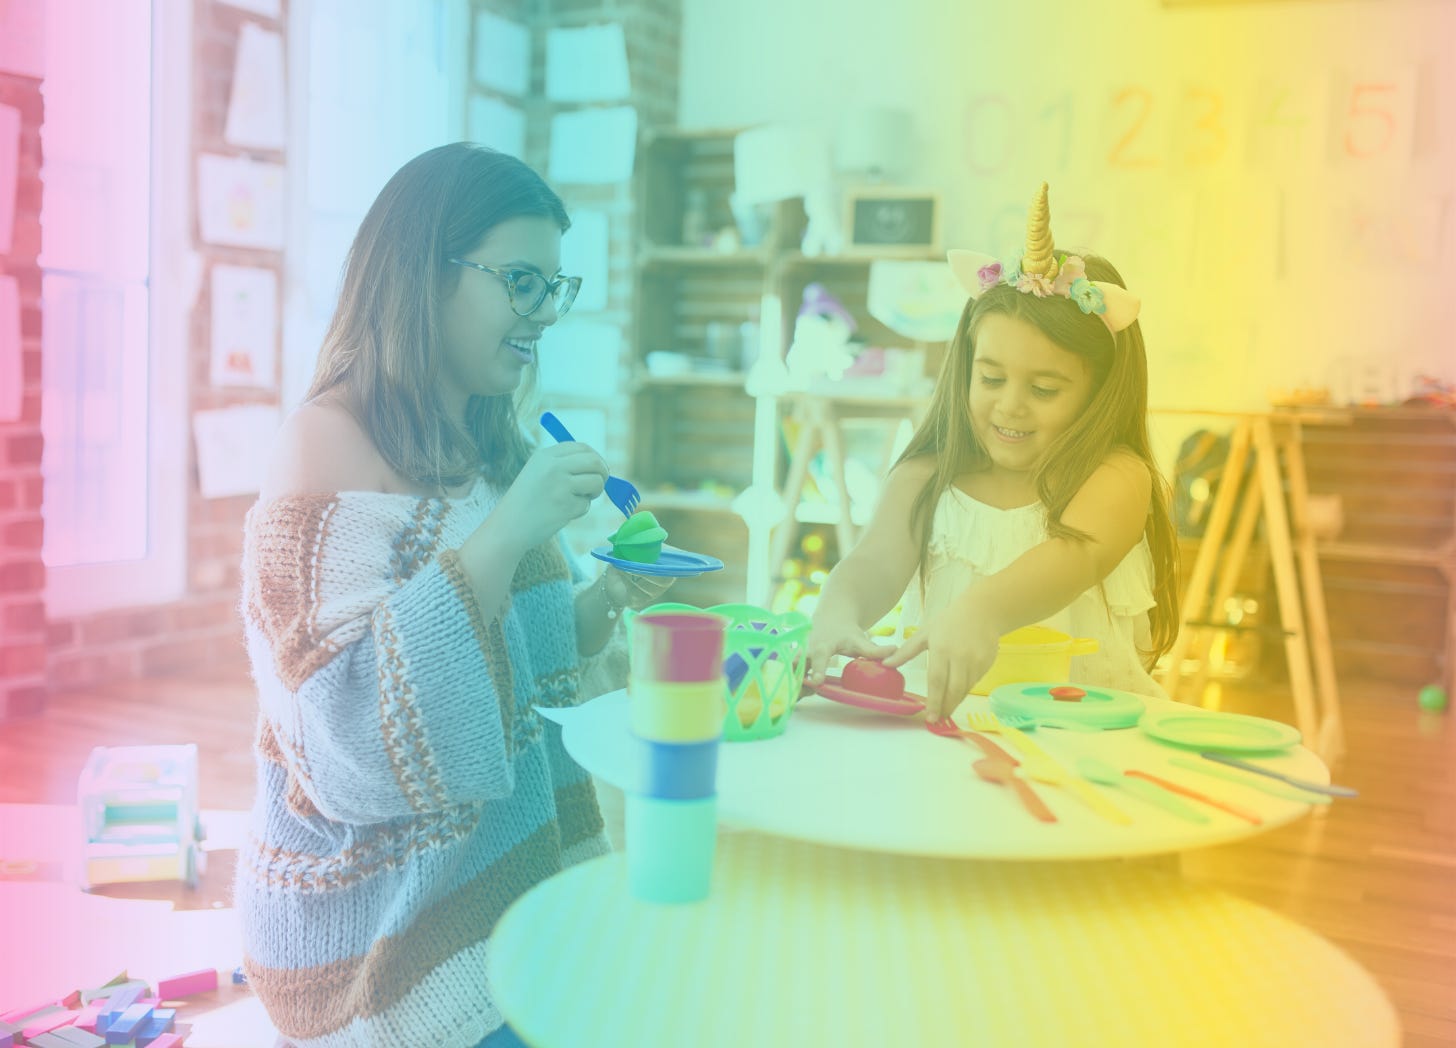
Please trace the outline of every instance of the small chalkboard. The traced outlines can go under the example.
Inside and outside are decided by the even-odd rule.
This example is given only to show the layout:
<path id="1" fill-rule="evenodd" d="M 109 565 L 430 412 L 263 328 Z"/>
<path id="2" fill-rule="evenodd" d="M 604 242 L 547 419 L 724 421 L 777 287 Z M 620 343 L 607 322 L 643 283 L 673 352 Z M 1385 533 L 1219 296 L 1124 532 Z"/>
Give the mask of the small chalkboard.
<path id="1" fill-rule="evenodd" d="M 850 191 L 847 195 L 846 228 L 848 232 L 846 251 L 894 256 L 898 254 L 919 256 L 938 251 L 940 246 L 940 199 L 937 193 L 874 189 Z"/>

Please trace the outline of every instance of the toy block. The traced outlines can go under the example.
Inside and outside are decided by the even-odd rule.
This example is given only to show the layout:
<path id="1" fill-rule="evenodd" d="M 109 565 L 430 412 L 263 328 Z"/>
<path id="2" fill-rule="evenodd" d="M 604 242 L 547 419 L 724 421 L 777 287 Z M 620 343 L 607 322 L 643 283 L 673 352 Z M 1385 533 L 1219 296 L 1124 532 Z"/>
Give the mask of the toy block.
<path id="1" fill-rule="evenodd" d="M 15 1036 L 18 1031 L 17 1027 L 5 1022 L 0 1022 L 0 1048 L 13 1048 L 15 1041 Z"/>
<path id="2" fill-rule="evenodd" d="M 87 1031 L 96 1032 L 97 1022 L 106 1005 L 106 998 L 92 1001 L 81 1009 L 77 1018 L 73 1025 L 78 1028 Z"/>
<path id="3" fill-rule="evenodd" d="M 57 1007 L 53 1009 L 27 1020 L 21 1032 L 23 1038 L 27 1041 L 31 1041 L 37 1036 L 51 1031 L 60 1026 L 70 1025 L 73 1019 L 80 1013 Z"/>
<path id="4" fill-rule="evenodd" d="M 175 1009 L 157 1009 L 149 1019 L 142 1024 L 136 1035 L 136 1039 L 139 1046 L 147 1046 L 165 1033 L 171 1032 L 175 1024 Z"/>
<path id="5" fill-rule="evenodd" d="M 57 1001 L 63 1008 L 75 1010 L 81 1008 L 81 991 L 77 989 Z"/>
<path id="6" fill-rule="evenodd" d="M 218 974 L 216 969 L 204 969 L 162 980 L 158 983 L 157 996 L 164 1000 L 181 998 L 204 992 L 213 991 L 218 988 Z"/>
<path id="7" fill-rule="evenodd" d="M 45 1036 L 62 1043 L 65 1048 L 104 1048 L 106 1043 L 104 1038 L 74 1026 L 58 1028 Z"/>
<path id="8" fill-rule="evenodd" d="M 126 986 L 111 995 L 106 1008 L 102 1011 L 101 1016 L 108 1028 L 115 1024 L 116 1020 L 124 1011 L 137 1003 L 147 991 L 145 984 L 139 985 L 133 983 Z"/>
<path id="9" fill-rule="evenodd" d="M 182 1048 L 184 1041 L 182 1035 L 174 1032 L 164 1034 L 152 1042 L 147 1048 Z"/>
<path id="10" fill-rule="evenodd" d="M 30 1039 L 26 1043 L 32 1048 L 73 1048 L 69 1043 L 49 1033 L 44 1033 Z"/>
<path id="11" fill-rule="evenodd" d="M 18 1027 L 26 1020 L 50 1010 L 58 1010 L 59 1006 L 53 1001 L 39 1002 L 27 1007 L 18 1008 L 0 1014 L 0 1021 Z"/>
<path id="12" fill-rule="evenodd" d="M 139 984 L 145 989 L 147 985 L 143 980 L 132 980 L 126 971 L 122 971 L 106 983 L 97 988 L 81 990 L 82 1005 L 97 999 L 109 997 L 120 988 L 134 984 Z"/>
<path id="13" fill-rule="evenodd" d="M 149 1005 L 137 1003 L 130 1006 L 109 1026 L 105 1034 L 106 1042 L 113 1045 L 120 1045 L 134 1041 L 140 1028 L 151 1017 L 153 1009 Z"/>

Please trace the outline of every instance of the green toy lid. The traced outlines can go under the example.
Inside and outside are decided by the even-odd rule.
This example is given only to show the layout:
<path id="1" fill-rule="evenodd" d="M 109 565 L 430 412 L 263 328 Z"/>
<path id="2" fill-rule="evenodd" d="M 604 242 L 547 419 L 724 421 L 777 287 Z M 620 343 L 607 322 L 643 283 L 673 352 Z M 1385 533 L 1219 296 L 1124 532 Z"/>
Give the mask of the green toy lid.
<path id="1" fill-rule="evenodd" d="M 1000 686 L 992 691 L 990 697 L 990 710 L 999 717 L 1077 724 L 1089 729 L 1104 730 L 1132 727 L 1137 724 L 1145 709 L 1144 700 L 1135 694 L 1112 689 L 1053 682 L 1033 684 L 1019 683 Z"/>

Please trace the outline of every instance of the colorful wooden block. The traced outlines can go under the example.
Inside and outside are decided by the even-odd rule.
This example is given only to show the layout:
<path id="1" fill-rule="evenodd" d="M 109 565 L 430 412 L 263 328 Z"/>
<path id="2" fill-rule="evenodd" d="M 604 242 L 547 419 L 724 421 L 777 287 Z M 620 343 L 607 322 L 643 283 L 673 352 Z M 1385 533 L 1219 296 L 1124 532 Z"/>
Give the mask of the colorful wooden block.
<path id="1" fill-rule="evenodd" d="M 58 1028 L 45 1036 L 49 1037 L 64 1044 L 66 1048 L 103 1048 L 106 1043 L 104 1038 L 86 1030 L 73 1026 Z"/>
<path id="2" fill-rule="evenodd" d="M 151 1006 L 138 1003 L 130 1006 L 109 1026 L 105 1034 L 106 1042 L 113 1045 L 121 1045 L 135 1040 L 139 1030 L 152 1014 Z"/>
<path id="3" fill-rule="evenodd" d="M 58 1003 L 63 1007 L 67 1009 L 79 1009 L 82 1003 L 81 998 L 81 992 L 78 988 L 59 1000 Z"/>
<path id="4" fill-rule="evenodd" d="M 152 1042 L 147 1048 L 182 1048 L 184 1041 L 182 1035 L 175 1033 L 166 1033 Z"/>
<path id="5" fill-rule="evenodd" d="M 127 1009 L 133 1006 L 143 995 L 147 989 L 145 984 L 130 983 L 117 989 L 108 999 L 108 1004 L 101 1014 L 108 1028 L 116 1022 L 117 1017 Z"/>
<path id="6" fill-rule="evenodd" d="M 82 1008 L 73 1026 L 83 1030 L 95 1032 L 99 1016 L 106 1006 L 106 999 L 93 1001 Z"/>
<path id="7" fill-rule="evenodd" d="M 144 1048 L 164 1034 L 170 1032 L 175 1024 L 175 1009 L 156 1009 L 148 1020 L 142 1024 L 136 1035 L 137 1044 Z"/>
<path id="8" fill-rule="evenodd" d="M 32 1048 L 73 1048 L 69 1043 L 49 1033 L 41 1033 L 25 1042 Z"/>
<path id="9" fill-rule="evenodd" d="M 158 985 L 158 997 L 164 1000 L 186 997 L 195 994 L 216 990 L 218 986 L 218 974 L 216 969 L 205 969 L 161 980 Z"/>
<path id="10" fill-rule="evenodd" d="M 71 1010 L 57 1008 L 27 1020 L 21 1031 L 22 1037 L 28 1042 L 38 1035 L 46 1033 L 60 1026 L 69 1025 L 79 1013 Z"/>
<path id="11" fill-rule="evenodd" d="M 11 1025 L 18 1026 L 23 1024 L 25 1020 L 52 1009 L 60 1008 L 54 1001 L 48 1000 L 25 1007 L 17 1008 L 0 1014 L 0 1021 Z"/>

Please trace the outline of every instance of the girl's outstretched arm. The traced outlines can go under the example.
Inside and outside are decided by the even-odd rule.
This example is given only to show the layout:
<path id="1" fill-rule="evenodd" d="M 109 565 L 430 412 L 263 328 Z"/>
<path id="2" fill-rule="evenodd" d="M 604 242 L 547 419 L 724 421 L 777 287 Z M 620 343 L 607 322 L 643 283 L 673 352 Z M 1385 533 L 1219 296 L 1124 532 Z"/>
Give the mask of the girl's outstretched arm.
<path id="1" fill-rule="evenodd" d="M 911 526 L 911 506 L 933 473 L 934 464 L 929 458 L 902 463 L 891 471 L 870 522 L 857 545 L 833 568 L 820 594 L 808 640 L 808 683 L 822 684 L 830 657 L 839 654 L 880 658 L 894 649 L 871 642 L 865 630 L 885 615 L 902 596 L 918 564 L 919 545 Z"/>
<path id="2" fill-rule="evenodd" d="M 888 666 L 900 665 L 927 649 L 931 652 L 927 674 L 927 717 L 950 716 L 995 659 L 999 638 L 1017 628 L 1044 620 L 1060 611 L 1082 593 L 1100 583 L 1140 541 L 1145 529 L 1152 491 L 1152 478 L 1145 464 L 1133 454 L 1120 451 L 1109 456 L 1086 481 L 1062 513 L 1062 523 L 1084 534 L 1085 538 L 1050 538 L 1029 550 L 1002 571 L 972 583 L 930 623 L 885 661 Z"/>

